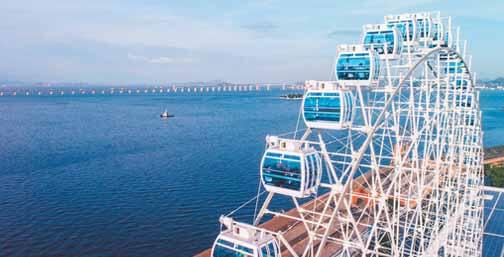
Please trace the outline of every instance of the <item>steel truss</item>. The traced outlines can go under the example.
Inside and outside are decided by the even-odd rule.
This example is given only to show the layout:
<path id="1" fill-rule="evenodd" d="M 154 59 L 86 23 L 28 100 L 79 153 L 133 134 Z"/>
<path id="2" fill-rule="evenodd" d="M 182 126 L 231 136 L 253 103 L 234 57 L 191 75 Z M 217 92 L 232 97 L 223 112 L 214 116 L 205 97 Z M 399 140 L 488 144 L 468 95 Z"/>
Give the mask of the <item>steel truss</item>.
<path id="1" fill-rule="evenodd" d="M 295 138 L 316 148 L 323 158 L 324 170 L 323 180 L 317 192 L 313 194 L 309 201 L 270 192 L 261 202 L 253 225 L 262 231 L 266 231 L 277 238 L 281 248 L 281 256 L 447 256 L 481 256 L 482 240 L 483 181 L 481 113 L 479 107 L 479 95 L 475 88 L 475 79 L 471 71 L 471 57 L 466 54 L 467 43 L 459 39 L 459 29 L 451 29 L 451 18 L 432 15 L 445 24 L 448 35 L 446 45 L 429 46 L 426 42 L 410 42 L 397 59 L 381 59 L 379 77 L 376 83 L 365 86 L 341 85 L 356 95 L 353 121 L 348 128 L 339 130 L 323 130 L 307 128 L 302 134 L 296 134 Z M 269 204 L 275 197 L 289 199 L 295 207 L 293 211 L 283 212 Z M 449 72 L 453 62 L 457 65 L 455 72 Z M 269 221 L 266 217 L 276 217 Z"/>

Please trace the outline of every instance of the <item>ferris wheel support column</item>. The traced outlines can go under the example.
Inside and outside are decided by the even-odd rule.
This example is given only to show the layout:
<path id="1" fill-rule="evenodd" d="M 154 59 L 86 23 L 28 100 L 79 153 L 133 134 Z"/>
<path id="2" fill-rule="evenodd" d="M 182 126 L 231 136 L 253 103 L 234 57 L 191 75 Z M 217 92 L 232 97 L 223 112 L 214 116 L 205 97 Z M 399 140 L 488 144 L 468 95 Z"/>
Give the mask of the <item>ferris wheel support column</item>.
<path id="1" fill-rule="evenodd" d="M 310 135 L 312 131 L 311 128 L 308 128 L 304 133 L 300 140 L 303 141 L 305 141 Z"/>
<path id="2" fill-rule="evenodd" d="M 429 246 L 429 247 L 426 251 L 425 256 L 435 256 L 438 251 L 440 247 L 442 242 L 446 241 L 446 239 L 450 234 L 451 233 L 450 229 L 454 229 L 456 225 L 457 221 L 457 219 L 452 218 L 443 228 L 438 237 L 434 240 L 433 239 L 434 244 Z M 457 208 L 456 212 L 455 213 L 452 217 L 459 217 L 461 213 L 466 210 L 463 208 Z"/>
<path id="3" fill-rule="evenodd" d="M 336 186 L 341 186 L 341 181 L 338 177 L 332 163 L 325 144 L 321 134 L 322 133 L 318 132 L 319 143 L 321 150 L 322 155 L 324 158 L 325 162 L 326 162 L 328 167 L 331 174 L 330 174 L 329 178 L 333 177 L 336 183 Z M 329 182 L 332 184 L 332 181 Z"/>
<path id="4" fill-rule="evenodd" d="M 364 105 L 364 98 L 362 94 L 361 86 L 359 84 L 357 87 L 357 94 L 359 98 L 360 106 L 360 107 L 362 111 L 363 118 L 365 127 L 367 128 L 370 126 L 370 122 L 371 122 L 368 117 L 369 117 L 368 113 L 366 113 L 366 109 Z"/>
<path id="5" fill-rule="evenodd" d="M 258 225 L 265 213 L 275 193 L 271 192 L 269 192 L 258 214 L 255 220 L 254 221 L 253 225 L 256 226 Z"/>
<path id="6" fill-rule="evenodd" d="M 299 203 L 295 197 L 292 197 L 292 199 L 299 213 L 299 215 L 304 225 L 307 232 L 309 238 L 309 242 L 308 245 L 312 243 L 314 238 L 314 234 L 312 234 L 309 226 L 308 223 L 305 218 L 302 210 L 299 204 Z M 302 255 L 305 256 L 306 252 Z"/>
<path id="7" fill-rule="evenodd" d="M 295 251 L 282 234 L 278 234 L 277 237 L 292 255 L 294 257 L 299 257 L 297 253 Z"/>

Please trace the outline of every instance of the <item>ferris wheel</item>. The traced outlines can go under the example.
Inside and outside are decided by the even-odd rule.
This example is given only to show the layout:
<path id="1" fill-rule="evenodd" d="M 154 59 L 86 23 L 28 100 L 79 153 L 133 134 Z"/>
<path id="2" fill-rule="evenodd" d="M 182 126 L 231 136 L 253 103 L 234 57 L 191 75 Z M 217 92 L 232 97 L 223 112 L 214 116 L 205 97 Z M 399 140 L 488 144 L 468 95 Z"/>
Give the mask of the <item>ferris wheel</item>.
<path id="1" fill-rule="evenodd" d="M 483 190 L 481 113 L 479 109 L 479 95 L 474 85 L 475 79 L 471 70 L 471 57 L 466 54 L 467 42 L 460 39 L 459 29 L 452 26 L 451 17 L 443 17 L 438 11 L 385 16 L 384 24 L 364 24 L 360 44 L 338 45 L 332 81 L 306 81 L 303 101 L 300 109 L 298 125 L 293 133 L 280 136 L 271 135 L 266 137 L 266 149 L 260 164 L 259 174 L 261 187 L 255 199 L 258 207 L 250 224 L 238 222 L 231 216 L 221 216 L 222 230 L 214 242 L 211 257 L 226 257 L 245 256 L 249 257 L 392 256 L 481 256 Z M 295 208 L 286 212 L 270 203 L 277 197 L 289 202 Z"/>

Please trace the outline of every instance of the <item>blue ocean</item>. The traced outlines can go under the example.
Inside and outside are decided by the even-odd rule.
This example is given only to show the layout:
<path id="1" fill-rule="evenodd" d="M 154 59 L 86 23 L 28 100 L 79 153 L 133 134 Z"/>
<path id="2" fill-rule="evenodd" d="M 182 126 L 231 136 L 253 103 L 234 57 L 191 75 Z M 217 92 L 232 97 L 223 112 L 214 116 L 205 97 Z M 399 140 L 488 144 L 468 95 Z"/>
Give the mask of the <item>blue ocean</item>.
<path id="1" fill-rule="evenodd" d="M 257 193 L 259 160 L 264 149 L 265 135 L 289 132 L 295 128 L 301 101 L 280 100 L 277 96 L 289 92 L 274 90 L 258 92 L 184 93 L 158 95 L 112 96 L 108 95 L 52 96 L 21 96 L 0 98 L 0 256 L 156 256 L 187 257 L 209 247 L 219 231 L 218 218 L 253 197 Z M 480 96 L 485 134 L 485 146 L 504 145 L 504 91 L 482 91 Z M 166 109 L 175 115 L 173 119 L 161 120 L 158 115 Z"/>

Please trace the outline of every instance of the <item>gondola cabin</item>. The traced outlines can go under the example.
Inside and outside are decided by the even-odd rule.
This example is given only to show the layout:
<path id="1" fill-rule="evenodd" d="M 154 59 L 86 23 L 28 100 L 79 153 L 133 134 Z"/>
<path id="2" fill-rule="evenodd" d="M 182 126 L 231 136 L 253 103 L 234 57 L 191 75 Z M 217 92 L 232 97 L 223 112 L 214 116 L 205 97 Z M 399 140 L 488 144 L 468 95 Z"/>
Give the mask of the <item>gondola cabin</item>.
<path id="1" fill-rule="evenodd" d="M 335 130 L 348 128 L 352 123 L 354 104 L 354 96 L 351 90 L 344 89 L 339 85 L 333 82 L 323 81 L 311 81 L 306 84 L 307 91 L 304 96 L 302 104 L 302 111 L 303 119 L 307 127 L 319 129 L 331 129 Z"/>
<path id="2" fill-rule="evenodd" d="M 384 24 L 368 24 L 363 27 L 364 31 L 362 39 L 362 43 L 367 49 L 372 48 L 378 54 L 380 58 L 385 59 L 393 59 L 398 58 L 402 51 L 402 36 L 397 28 L 393 27 L 389 27 Z"/>
<path id="3" fill-rule="evenodd" d="M 445 72 L 449 74 L 461 74 L 466 72 L 467 70 L 464 62 L 460 60 L 450 60 L 446 62 L 446 65 Z"/>
<path id="4" fill-rule="evenodd" d="M 463 93 L 460 95 L 456 95 L 455 100 L 455 106 L 458 108 L 471 108 L 473 105 L 473 98 L 472 94 L 468 93 Z"/>
<path id="5" fill-rule="evenodd" d="M 474 126 L 475 124 L 476 117 L 478 116 L 478 112 L 476 110 L 472 110 L 472 111 L 466 113 L 465 124 L 467 126 Z"/>
<path id="6" fill-rule="evenodd" d="M 465 91 L 466 90 L 468 89 L 471 84 L 471 82 L 469 79 L 461 78 L 457 78 L 455 79 L 450 79 L 450 82 L 452 86 L 452 89 L 461 90 Z"/>
<path id="7" fill-rule="evenodd" d="M 378 56 L 374 50 L 364 46 L 365 45 L 340 45 L 338 48 L 338 54 L 336 62 L 336 69 L 335 73 L 338 82 L 343 85 L 354 85 L 369 86 L 376 83 L 378 79 L 380 68 L 380 61 Z"/>
<path id="8" fill-rule="evenodd" d="M 432 30 L 431 32 L 432 40 L 429 47 L 431 48 L 438 47 L 447 47 L 448 45 L 448 34 L 444 32 L 444 24 L 439 20 L 434 20 L 432 24 Z"/>
<path id="9" fill-rule="evenodd" d="M 221 223 L 227 228 L 221 232 L 216 239 L 213 245 L 211 256 L 214 257 L 281 257 L 279 244 L 275 238 L 271 235 L 250 225 L 234 222 L 231 218 L 225 217 L 221 217 Z"/>
<path id="10" fill-rule="evenodd" d="M 432 26 L 433 24 L 431 16 L 431 14 L 427 12 L 423 12 L 425 13 L 417 13 L 415 14 L 417 27 L 418 36 L 418 40 L 428 42 L 432 40 L 433 30 Z"/>
<path id="11" fill-rule="evenodd" d="M 317 191 L 321 179 L 322 171 L 322 166 L 321 157 L 315 149 L 307 144 L 297 140 L 281 139 L 277 137 L 268 136 L 267 141 L 268 147 L 263 156 L 261 163 L 261 180 L 264 187 L 267 191 L 295 197 L 302 198 L 309 196 Z"/>
<path id="12" fill-rule="evenodd" d="M 442 61 L 449 61 L 449 60 L 453 61 L 457 59 L 458 58 L 458 54 L 454 52 L 450 52 L 446 50 L 442 50 L 444 51 L 440 51 L 439 56 L 439 60 Z"/>
<path id="13" fill-rule="evenodd" d="M 393 15 L 385 16 L 385 23 L 390 27 L 394 27 L 398 29 L 401 33 L 403 37 L 403 41 L 405 45 L 410 45 L 414 44 L 417 40 L 418 36 L 417 29 L 417 25 L 416 18 L 415 14 L 403 14 L 401 15 Z"/>

